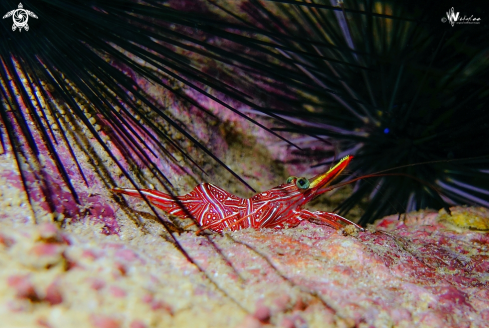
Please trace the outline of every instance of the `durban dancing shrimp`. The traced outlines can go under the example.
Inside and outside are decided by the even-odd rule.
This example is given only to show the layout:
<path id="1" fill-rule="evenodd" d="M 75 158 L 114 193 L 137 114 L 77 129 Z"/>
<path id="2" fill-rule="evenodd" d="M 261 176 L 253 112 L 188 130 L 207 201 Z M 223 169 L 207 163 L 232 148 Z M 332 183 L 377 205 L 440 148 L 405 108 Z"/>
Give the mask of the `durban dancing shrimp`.
<path id="1" fill-rule="evenodd" d="M 304 220 L 315 220 L 323 222 L 337 229 L 341 228 L 342 224 L 353 225 L 359 229 L 363 230 L 359 225 L 334 213 L 319 211 L 311 211 L 301 208 L 314 198 L 332 189 L 327 187 L 346 167 L 354 156 L 346 156 L 337 164 L 326 172 L 309 180 L 303 177 L 289 177 L 285 183 L 246 199 L 238 197 L 218 187 L 208 183 L 203 183 L 197 186 L 188 194 L 181 196 L 173 196 L 156 190 L 142 189 L 128 189 L 114 188 L 113 192 L 141 198 L 143 194 L 151 203 L 168 213 L 183 219 L 193 217 L 200 226 L 199 232 L 206 229 L 221 232 L 225 229 L 229 229 L 233 231 L 249 228 L 270 228 L 281 229 L 287 227 L 295 227 Z"/>

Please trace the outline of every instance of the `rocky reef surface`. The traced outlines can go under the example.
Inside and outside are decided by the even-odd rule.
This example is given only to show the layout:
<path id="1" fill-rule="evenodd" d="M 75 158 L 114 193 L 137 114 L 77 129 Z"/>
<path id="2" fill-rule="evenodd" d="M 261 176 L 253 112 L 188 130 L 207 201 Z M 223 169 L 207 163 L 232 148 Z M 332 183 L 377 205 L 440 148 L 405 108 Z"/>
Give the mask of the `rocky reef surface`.
<path id="1" fill-rule="evenodd" d="M 31 224 L 21 222 L 15 217 L 4 217 L 0 222 L 0 327 L 94 327 L 98 328 L 191 327 L 489 327 L 489 235 L 472 227 L 474 221 L 488 223 L 489 213 L 486 209 L 457 207 L 452 209 L 452 217 L 443 212 L 416 212 L 400 218 L 393 216 L 382 219 L 363 233 L 347 228 L 340 231 L 306 222 L 294 229 L 276 230 L 252 230 L 197 236 L 192 232 L 177 234 L 177 239 L 194 263 L 190 261 L 177 249 L 157 222 L 148 223 L 144 229 L 129 220 L 121 221 L 117 234 L 107 234 L 104 223 L 74 222 L 61 229 L 54 223 Z"/>

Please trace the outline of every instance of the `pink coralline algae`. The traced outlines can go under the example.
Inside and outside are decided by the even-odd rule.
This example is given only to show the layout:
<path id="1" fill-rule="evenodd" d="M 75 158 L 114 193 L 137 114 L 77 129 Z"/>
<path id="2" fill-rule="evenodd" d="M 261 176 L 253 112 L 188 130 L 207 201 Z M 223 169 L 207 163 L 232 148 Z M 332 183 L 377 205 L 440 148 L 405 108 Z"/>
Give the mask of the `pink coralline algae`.
<path id="1" fill-rule="evenodd" d="M 439 221 L 440 214 L 427 212 L 409 214 L 406 219 L 396 216 L 388 217 L 378 222 L 375 231 L 359 232 L 356 237 L 344 236 L 327 227 L 319 228 L 307 223 L 301 224 L 302 232 L 273 233 L 266 237 L 261 233 L 249 235 L 240 235 L 239 239 L 265 255 L 269 263 L 273 263 L 276 271 L 293 283 L 321 297 L 338 314 L 354 320 L 353 326 L 378 327 L 390 326 L 403 327 L 489 327 L 487 320 L 489 313 L 489 278 L 488 265 L 489 237 L 487 233 L 467 230 L 458 230 Z M 257 274 L 268 275 L 268 270 L 264 264 Z M 251 264 L 246 259 L 242 259 L 243 269 Z M 462 208 L 453 208 L 454 213 Z"/>
<path id="2" fill-rule="evenodd" d="M 0 220 L 0 260 L 10 265 L 0 273 L 0 309 L 6 313 L 13 324 L 40 322 L 51 327 L 83 325 L 89 327 L 123 327 L 126 322 L 132 327 L 193 326 L 197 321 L 206 327 L 489 327 L 489 237 L 486 232 L 466 229 L 448 222 L 445 214 L 428 211 L 384 218 L 362 233 L 353 229 L 336 230 L 327 226 L 304 222 L 294 229 L 251 229 L 200 236 L 187 232 L 175 236 L 194 263 L 190 261 L 165 238 L 165 233 L 159 225 L 146 226 L 146 233 L 130 221 L 124 221 L 118 234 L 107 235 L 81 222 L 73 222 L 62 231 L 55 224 L 25 225 Z M 485 209 L 452 208 L 453 217 L 465 212 L 478 215 L 480 220 L 487 220 Z"/>

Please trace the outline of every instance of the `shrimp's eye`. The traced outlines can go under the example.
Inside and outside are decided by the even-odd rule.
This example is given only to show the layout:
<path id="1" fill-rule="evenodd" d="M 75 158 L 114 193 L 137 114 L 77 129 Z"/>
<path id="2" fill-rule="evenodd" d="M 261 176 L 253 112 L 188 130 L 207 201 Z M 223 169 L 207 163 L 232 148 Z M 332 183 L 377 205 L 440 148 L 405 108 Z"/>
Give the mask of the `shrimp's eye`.
<path id="1" fill-rule="evenodd" d="M 297 179 L 296 184 L 297 187 L 301 189 L 308 189 L 310 185 L 310 184 L 309 180 L 303 177 Z"/>
<path id="2" fill-rule="evenodd" d="M 298 178 L 294 176 L 290 176 L 292 177 L 289 177 L 286 181 L 287 184 L 291 183 L 296 179 Z"/>

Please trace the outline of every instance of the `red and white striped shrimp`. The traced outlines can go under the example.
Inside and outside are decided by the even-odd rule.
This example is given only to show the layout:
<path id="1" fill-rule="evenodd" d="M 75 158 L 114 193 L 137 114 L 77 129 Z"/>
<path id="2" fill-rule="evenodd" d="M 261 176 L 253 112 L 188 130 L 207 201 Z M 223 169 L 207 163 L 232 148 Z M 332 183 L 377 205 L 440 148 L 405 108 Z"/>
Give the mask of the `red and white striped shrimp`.
<path id="1" fill-rule="evenodd" d="M 301 208 L 314 198 L 332 188 L 326 188 L 346 167 L 354 156 L 347 156 L 325 173 L 319 175 L 309 180 L 305 178 L 290 177 L 285 184 L 280 185 L 269 190 L 255 195 L 247 199 L 238 197 L 218 187 L 208 183 L 204 183 L 197 186 L 188 194 L 181 196 L 172 196 L 159 191 L 144 189 L 140 190 L 134 189 L 113 189 L 114 192 L 142 198 L 142 194 L 153 204 L 168 213 L 181 218 L 193 217 L 202 228 L 198 231 L 209 229 L 221 233 L 224 229 L 237 230 L 248 228 L 274 228 L 278 229 L 297 226 L 302 220 L 319 220 L 337 229 L 343 226 L 339 223 L 351 224 L 363 230 L 360 226 L 334 213 L 319 211 L 311 211 Z"/>

